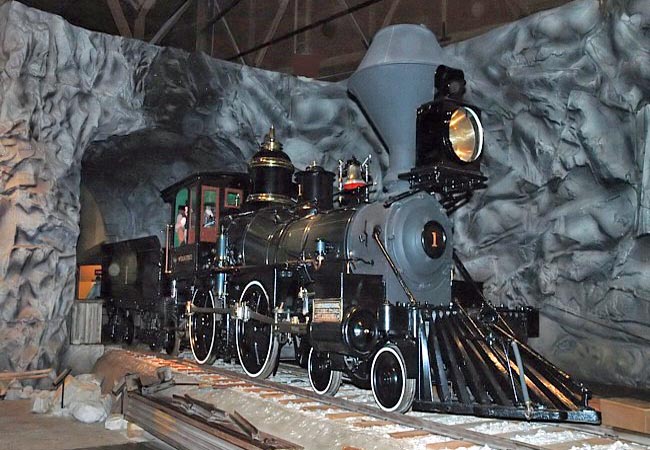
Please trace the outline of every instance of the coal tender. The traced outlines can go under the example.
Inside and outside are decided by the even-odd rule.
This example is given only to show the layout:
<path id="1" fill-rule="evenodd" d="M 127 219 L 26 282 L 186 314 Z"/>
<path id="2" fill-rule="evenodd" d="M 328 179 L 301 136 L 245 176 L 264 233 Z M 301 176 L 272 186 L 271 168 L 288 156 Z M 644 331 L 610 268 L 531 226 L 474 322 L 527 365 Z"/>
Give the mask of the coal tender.
<path id="1" fill-rule="evenodd" d="M 453 229 L 449 216 L 487 182 L 480 170 L 484 133 L 478 108 L 463 102 L 465 83 L 463 72 L 446 66 L 443 52 L 432 33 L 422 26 L 398 25 L 381 30 L 348 84 L 350 93 L 360 103 L 390 152 L 390 169 L 383 182 L 389 193 L 380 201 L 369 201 L 373 183 L 368 161 L 341 161 L 336 174 L 314 164 L 294 176 L 294 167 L 272 130 L 249 165 L 252 183 L 243 212 L 222 218 L 212 270 L 211 296 L 220 309 L 188 302 L 187 311 L 195 340 L 214 339 L 217 327 L 232 327 L 237 357 L 248 376 L 266 378 L 277 369 L 281 348 L 293 346 L 297 359 L 306 364 L 312 389 L 323 396 L 335 396 L 345 376 L 359 386 L 370 387 L 378 406 L 386 412 L 405 412 L 411 409 L 514 419 L 600 423 L 599 413 L 588 407 L 589 392 L 525 344 L 526 337 L 536 333 L 535 310 L 495 307 L 484 296 L 454 252 Z M 191 342 L 193 349 L 213 349 L 215 342 Z"/>

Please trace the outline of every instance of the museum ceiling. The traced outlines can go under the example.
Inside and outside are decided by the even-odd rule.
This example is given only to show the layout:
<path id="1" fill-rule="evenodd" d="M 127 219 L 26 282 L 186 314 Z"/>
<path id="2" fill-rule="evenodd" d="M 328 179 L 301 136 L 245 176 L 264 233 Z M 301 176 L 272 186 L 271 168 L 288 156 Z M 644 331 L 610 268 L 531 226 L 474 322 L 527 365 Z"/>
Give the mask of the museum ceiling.
<path id="1" fill-rule="evenodd" d="M 62 16 L 72 24 L 91 30 L 138 39 L 164 46 L 180 48 L 189 51 L 202 51 L 214 57 L 271 70 L 333 81 L 344 79 L 355 69 L 364 54 L 370 39 L 381 27 L 397 23 L 411 23 L 424 24 L 433 31 L 443 45 L 477 36 L 491 29 L 543 10 L 570 3 L 566 0 L 284 0 L 19 0 L 24 4 Z"/>

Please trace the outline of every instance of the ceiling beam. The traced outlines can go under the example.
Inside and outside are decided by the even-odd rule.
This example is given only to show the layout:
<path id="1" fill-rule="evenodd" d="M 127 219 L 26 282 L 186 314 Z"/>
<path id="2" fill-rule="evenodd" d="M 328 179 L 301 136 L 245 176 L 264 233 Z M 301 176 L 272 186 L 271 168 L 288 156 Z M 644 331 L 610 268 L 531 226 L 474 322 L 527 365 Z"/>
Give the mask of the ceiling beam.
<path id="1" fill-rule="evenodd" d="M 379 2 L 383 0 L 367 0 L 346 10 L 340 11 L 325 18 L 319 20 L 276 38 L 258 45 L 254 47 L 227 58 L 227 60 L 231 61 L 257 51 L 265 47 L 270 46 L 287 39 L 323 25 L 351 13 L 362 9 Z"/>
<path id="2" fill-rule="evenodd" d="M 382 24 L 381 28 L 384 28 L 388 26 L 392 21 L 397 8 L 400 4 L 400 0 L 393 0 L 393 2 L 389 8 L 389 10 L 386 15 Z"/>
<path id="3" fill-rule="evenodd" d="M 196 0 L 196 20 L 195 31 L 196 35 L 195 42 L 195 50 L 198 52 L 209 52 L 208 45 L 208 29 L 204 27 L 208 16 L 211 12 L 211 4 L 210 0 Z"/>
<path id="4" fill-rule="evenodd" d="M 119 33 L 122 37 L 131 38 L 133 37 L 128 23 L 121 6 L 119 0 L 106 0 L 112 16 Z"/>
<path id="5" fill-rule="evenodd" d="M 241 0 L 236 0 L 231 3 L 229 9 L 222 11 L 219 4 L 219 0 L 214 0 L 216 8 L 217 8 L 218 16 L 223 23 L 232 45 L 235 51 L 239 54 L 240 50 L 236 40 L 225 17 L 225 15 L 233 6 L 237 4 Z M 239 58 L 241 64 L 246 66 L 246 64 L 242 54 Z"/>
<path id="6" fill-rule="evenodd" d="M 171 30 L 175 26 L 182 16 L 187 10 L 191 4 L 193 0 L 187 0 L 184 4 L 180 6 L 176 12 L 165 22 L 154 36 L 149 42 L 152 44 L 158 44 Z"/>
<path id="7" fill-rule="evenodd" d="M 149 11 L 155 6 L 156 0 L 145 0 L 142 5 L 139 11 L 134 24 L 134 37 L 138 39 L 144 40 L 145 32 L 145 27 L 146 17 Z"/>
<path id="8" fill-rule="evenodd" d="M 280 0 L 280 4 L 267 33 L 264 39 L 264 42 L 270 41 L 276 33 L 280 23 L 286 12 L 289 4 L 289 0 Z M 257 55 L 254 63 L 256 67 L 260 67 L 269 47 L 265 47 L 260 49 Z"/>
<path id="9" fill-rule="evenodd" d="M 369 42 L 366 36 L 355 17 L 353 13 L 351 13 L 347 16 L 350 17 L 352 23 L 355 28 L 360 36 L 364 45 L 366 49 L 369 47 Z M 350 8 L 349 4 L 348 4 L 347 0 L 339 0 L 339 1 L 342 5 L 343 6 L 349 10 Z"/>
<path id="10" fill-rule="evenodd" d="M 241 2 L 241 0 L 234 0 L 222 10 L 217 4 L 218 14 L 207 21 L 205 23 L 203 30 L 205 30 L 214 24 L 225 16 L 231 10 Z"/>

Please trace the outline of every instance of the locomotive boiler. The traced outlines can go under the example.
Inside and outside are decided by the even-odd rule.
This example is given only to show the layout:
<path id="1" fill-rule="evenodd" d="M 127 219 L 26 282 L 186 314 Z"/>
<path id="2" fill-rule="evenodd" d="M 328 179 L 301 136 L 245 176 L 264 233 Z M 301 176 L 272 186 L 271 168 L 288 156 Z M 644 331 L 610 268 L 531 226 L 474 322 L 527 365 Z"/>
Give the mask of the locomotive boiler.
<path id="1" fill-rule="evenodd" d="M 190 345 L 198 362 L 213 362 L 220 334 L 233 346 L 244 371 L 251 377 L 264 378 L 276 371 L 282 346 L 292 344 L 297 354 L 306 356 L 310 385 L 319 395 L 336 395 L 344 375 L 357 385 L 370 387 L 380 409 L 396 413 L 414 409 L 494 417 L 598 423 L 601 417 L 587 405 L 589 392 L 525 344 L 525 336 L 535 332 L 534 312 L 529 308 L 496 307 L 486 299 L 454 251 L 454 234 L 449 215 L 487 183 L 479 168 L 484 143 L 479 109 L 463 101 L 465 82 L 462 71 L 445 66 L 445 56 L 432 33 L 422 26 L 395 26 L 379 31 L 361 65 L 348 82 L 348 89 L 371 119 L 390 153 L 390 168 L 384 179 L 386 191 L 380 200 L 371 201 L 372 180 L 367 162 L 341 161 L 337 175 L 314 163 L 294 176 L 294 166 L 272 130 L 249 164 L 250 188 L 241 212 L 221 217 L 208 281 L 193 287 L 187 309 Z M 333 188 L 333 179 L 338 179 L 338 193 Z"/>

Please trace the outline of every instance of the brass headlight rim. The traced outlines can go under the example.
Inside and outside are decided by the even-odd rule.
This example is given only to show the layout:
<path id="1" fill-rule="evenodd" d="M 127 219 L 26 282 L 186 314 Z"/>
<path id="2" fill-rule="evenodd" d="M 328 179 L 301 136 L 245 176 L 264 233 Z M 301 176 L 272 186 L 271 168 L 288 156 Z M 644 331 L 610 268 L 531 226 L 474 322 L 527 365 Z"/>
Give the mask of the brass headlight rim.
<path id="1" fill-rule="evenodd" d="M 446 120 L 447 132 L 447 144 L 449 147 L 449 151 L 455 159 L 463 164 L 470 164 L 476 162 L 481 157 L 484 143 L 484 131 L 482 123 L 478 114 L 468 105 L 458 104 L 452 109 L 448 111 L 448 119 Z M 459 110 L 467 111 L 470 122 L 475 132 L 475 137 L 477 141 L 475 145 L 474 157 L 470 160 L 465 160 L 459 156 L 449 135 L 450 124 L 452 116 Z"/>

